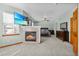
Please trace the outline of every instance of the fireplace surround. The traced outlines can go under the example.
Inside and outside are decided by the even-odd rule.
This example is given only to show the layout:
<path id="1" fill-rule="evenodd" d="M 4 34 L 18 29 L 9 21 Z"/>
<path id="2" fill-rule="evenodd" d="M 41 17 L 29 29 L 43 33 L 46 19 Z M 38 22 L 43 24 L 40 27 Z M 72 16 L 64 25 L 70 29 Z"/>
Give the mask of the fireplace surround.
<path id="1" fill-rule="evenodd" d="M 26 43 L 40 43 L 40 28 L 42 27 L 38 26 L 23 26 L 21 27 L 22 31 L 25 44 Z"/>

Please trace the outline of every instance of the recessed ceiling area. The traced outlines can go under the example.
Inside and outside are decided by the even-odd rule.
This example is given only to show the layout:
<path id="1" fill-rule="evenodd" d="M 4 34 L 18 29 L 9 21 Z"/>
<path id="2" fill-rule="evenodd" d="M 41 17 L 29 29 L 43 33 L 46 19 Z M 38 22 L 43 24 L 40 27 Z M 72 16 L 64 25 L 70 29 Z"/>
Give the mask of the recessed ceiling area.
<path id="1" fill-rule="evenodd" d="M 9 5 L 20 8 L 24 10 L 36 20 L 36 21 L 40 21 L 44 19 L 44 17 L 46 17 L 50 20 L 54 20 L 58 18 L 67 13 L 68 13 L 68 15 L 72 14 L 69 12 L 73 12 L 73 11 L 77 4 L 69 3 L 71 4 L 67 3 L 68 4 L 62 3 L 64 4 L 58 3 L 11 3 L 13 4 L 9 3 L 8 5 Z"/>

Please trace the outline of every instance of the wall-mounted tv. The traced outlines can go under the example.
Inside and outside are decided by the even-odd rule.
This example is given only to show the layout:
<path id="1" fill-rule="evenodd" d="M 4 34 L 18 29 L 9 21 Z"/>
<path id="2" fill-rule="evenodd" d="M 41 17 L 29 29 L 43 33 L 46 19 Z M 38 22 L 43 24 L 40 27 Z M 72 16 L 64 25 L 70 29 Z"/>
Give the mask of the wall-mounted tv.
<path id="1" fill-rule="evenodd" d="M 63 23 L 60 24 L 60 29 L 67 29 L 67 22 L 65 22 Z"/>
<path id="2" fill-rule="evenodd" d="M 27 21 L 27 17 L 25 17 L 25 16 L 20 14 L 20 13 L 15 12 L 14 15 L 14 23 L 16 24 L 23 25 L 27 25 L 28 24 Z"/>

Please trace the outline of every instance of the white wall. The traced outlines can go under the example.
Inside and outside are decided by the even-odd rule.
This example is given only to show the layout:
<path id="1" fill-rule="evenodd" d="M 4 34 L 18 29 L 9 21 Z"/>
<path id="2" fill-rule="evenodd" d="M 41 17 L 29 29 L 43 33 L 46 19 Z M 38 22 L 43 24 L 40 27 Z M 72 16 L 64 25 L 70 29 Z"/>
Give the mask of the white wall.
<path id="1" fill-rule="evenodd" d="M 52 21 L 42 21 L 37 24 L 43 28 L 48 28 L 49 30 L 53 30 L 54 29 L 53 26 L 54 28 L 53 23 Z"/>
<path id="2" fill-rule="evenodd" d="M 20 33 L 19 34 L 21 35 L 9 36 L 3 36 L 5 37 L 1 36 L 4 34 L 3 31 L 4 33 L 3 28 L 3 12 L 14 13 L 14 12 L 18 12 L 23 14 L 23 11 L 20 9 L 9 6 L 8 5 L 0 4 L 0 46 L 2 46 L 8 44 L 13 44 L 18 42 L 22 42 L 25 41 L 24 36 L 25 35 L 21 32 L 23 32 L 21 28 L 20 29 Z"/>
<path id="3" fill-rule="evenodd" d="M 63 14 L 58 17 L 55 22 L 55 26 L 57 24 L 56 28 L 58 29 L 55 29 L 60 31 L 61 29 L 60 28 L 60 24 L 64 22 L 68 22 L 68 31 L 70 31 L 70 19 L 72 15 L 73 17 L 73 12 L 76 7 L 75 7 L 69 11 L 67 11 Z"/>
<path id="4" fill-rule="evenodd" d="M 51 17 L 52 18 L 48 17 L 47 18 L 48 21 L 46 21 L 45 22 L 44 17 L 36 16 L 36 17 L 35 19 L 35 15 L 34 17 L 35 21 L 38 21 L 33 24 L 36 26 L 41 26 L 43 28 L 49 28 L 49 30 L 54 30 L 54 24 L 53 20 L 55 20 Z"/>

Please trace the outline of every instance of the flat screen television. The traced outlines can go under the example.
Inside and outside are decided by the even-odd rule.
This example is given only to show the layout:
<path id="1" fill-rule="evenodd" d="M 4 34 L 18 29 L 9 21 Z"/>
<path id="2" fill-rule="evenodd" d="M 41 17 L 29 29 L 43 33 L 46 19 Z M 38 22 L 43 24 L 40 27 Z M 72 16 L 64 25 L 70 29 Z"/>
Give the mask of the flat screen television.
<path id="1" fill-rule="evenodd" d="M 63 23 L 60 24 L 60 29 L 67 29 L 67 22 L 65 22 Z"/>
<path id="2" fill-rule="evenodd" d="M 16 12 L 14 14 L 14 23 L 16 24 L 23 25 L 27 25 L 28 24 L 27 21 L 27 17 L 25 17 L 25 16 L 20 14 Z"/>

